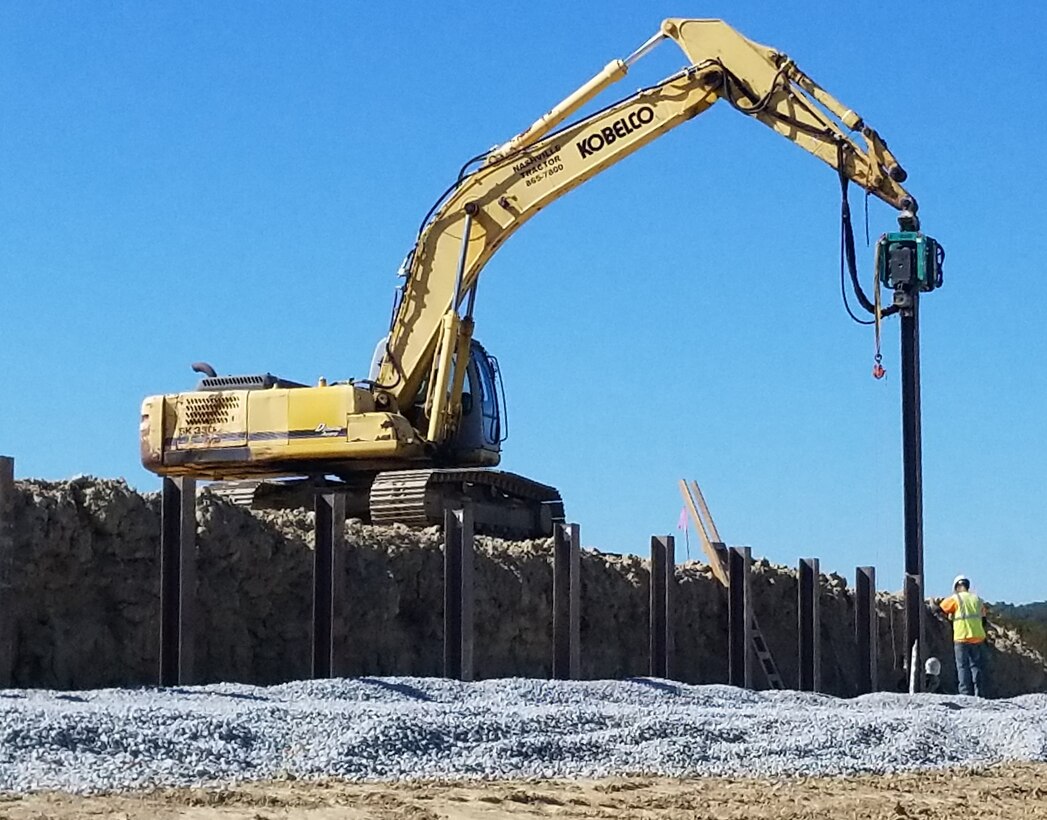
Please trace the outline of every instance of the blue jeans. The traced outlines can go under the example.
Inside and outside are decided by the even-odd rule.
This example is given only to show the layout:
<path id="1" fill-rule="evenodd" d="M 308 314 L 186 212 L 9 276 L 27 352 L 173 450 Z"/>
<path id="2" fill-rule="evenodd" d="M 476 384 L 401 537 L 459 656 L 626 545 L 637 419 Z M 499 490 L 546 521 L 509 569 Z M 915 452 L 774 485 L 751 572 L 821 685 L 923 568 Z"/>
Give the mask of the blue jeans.
<path id="1" fill-rule="evenodd" d="M 964 695 L 984 696 L 985 683 L 984 664 L 984 643 L 963 643 L 959 642 L 954 644 L 959 694 Z"/>

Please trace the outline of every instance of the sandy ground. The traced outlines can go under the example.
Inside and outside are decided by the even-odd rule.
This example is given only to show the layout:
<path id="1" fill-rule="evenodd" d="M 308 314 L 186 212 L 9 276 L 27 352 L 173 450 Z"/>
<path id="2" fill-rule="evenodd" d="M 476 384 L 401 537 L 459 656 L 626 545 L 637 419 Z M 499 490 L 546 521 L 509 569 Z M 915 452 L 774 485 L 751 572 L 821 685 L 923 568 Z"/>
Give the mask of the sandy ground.
<path id="1" fill-rule="evenodd" d="M 953 820 L 965 816 L 988 820 L 1047 818 L 1047 764 L 1025 764 L 963 772 L 946 772 L 878 778 L 704 779 L 683 781 L 663 779 L 627 778 L 595 781 L 470 784 L 457 783 L 368 785 L 334 782 L 312 783 L 283 781 L 224 790 L 185 789 L 84 798 L 56 793 L 22 796 L 0 795 L 0 820 L 69 820 L 76 818 L 184 820 L 331 820 L 488 820 L 501 817 L 565 818 L 690 818 L 697 820 L 813 820 L 824 818 L 851 820 Z"/>

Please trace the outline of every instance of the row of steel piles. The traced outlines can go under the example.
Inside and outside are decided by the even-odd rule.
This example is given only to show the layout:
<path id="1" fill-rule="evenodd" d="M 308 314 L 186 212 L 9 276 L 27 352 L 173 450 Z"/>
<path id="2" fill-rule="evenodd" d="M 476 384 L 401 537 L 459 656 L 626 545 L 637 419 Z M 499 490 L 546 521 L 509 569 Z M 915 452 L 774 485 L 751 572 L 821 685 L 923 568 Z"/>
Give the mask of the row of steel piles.
<path id="1" fill-rule="evenodd" d="M 197 619 L 193 592 L 195 588 L 196 486 L 194 480 L 164 478 L 162 492 L 161 539 L 161 601 L 159 683 L 164 686 L 195 683 L 194 649 Z M 346 675 L 345 642 L 337 630 L 346 592 L 344 558 L 344 529 L 346 518 L 344 498 L 334 493 L 316 496 L 311 643 L 311 674 L 314 679 Z M 474 678 L 474 529 L 469 508 L 445 511 L 444 534 L 444 607 L 443 676 L 466 681 Z M 580 677 L 580 545 L 578 524 L 558 524 L 554 531 L 553 616 L 553 644 L 552 677 L 571 680 Z"/>
<path id="2" fill-rule="evenodd" d="M 160 685 L 184 684 L 194 682 L 193 651 L 196 618 L 192 591 L 195 587 L 195 482 L 188 479 L 165 479 L 163 488 L 161 558 Z M 315 502 L 315 536 L 311 646 L 313 678 L 345 675 L 344 637 L 335 633 L 336 615 L 344 605 L 344 501 L 337 495 L 319 495 Z M 444 534 L 444 623 L 443 674 L 450 679 L 472 680 L 474 676 L 474 559 L 472 518 L 469 509 L 446 511 Z M 757 666 L 772 688 L 777 671 L 755 623 L 752 610 L 751 549 L 713 544 L 726 572 L 728 623 L 727 653 L 730 684 L 752 689 Z M 577 523 L 555 526 L 553 551 L 552 676 L 557 679 L 580 678 L 580 634 L 581 592 L 580 535 Z M 649 672 L 652 677 L 674 678 L 674 632 L 675 548 L 673 536 L 654 536 L 651 540 L 651 566 L 649 590 Z M 819 571 L 818 559 L 805 559 L 799 564 L 797 646 L 799 669 L 797 688 L 807 691 L 821 690 L 820 662 Z M 875 571 L 869 566 L 857 568 L 855 637 L 858 650 L 858 693 L 873 691 L 876 680 L 876 650 Z"/>

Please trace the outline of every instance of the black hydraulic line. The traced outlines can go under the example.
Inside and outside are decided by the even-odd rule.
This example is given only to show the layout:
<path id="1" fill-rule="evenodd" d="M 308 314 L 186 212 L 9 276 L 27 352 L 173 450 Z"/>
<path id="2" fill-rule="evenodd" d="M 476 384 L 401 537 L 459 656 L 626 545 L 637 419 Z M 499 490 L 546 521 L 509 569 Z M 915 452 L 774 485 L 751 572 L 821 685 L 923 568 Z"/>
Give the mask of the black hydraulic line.
<path id="1" fill-rule="evenodd" d="M 726 80 L 725 87 L 728 92 L 728 100 L 738 111 L 747 115 L 754 116 L 765 111 L 778 88 L 781 80 L 786 74 L 787 67 L 783 65 L 776 73 L 767 91 L 762 98 L 756 99 L 751 89 L 726 67 L 719 58 L 714 61 L 721 66 Z M 731 93 L 730 83 L 733 83 L 736 88 L 740 88 L 745 96 L 754 101 L 753 105 L 745 105 L 737 100 L 736 94 Z"/>
<path id="2" fill-rule="evenodd" d="M 863 203 L 864 207 L 864 231 L 866 248 L 870 244 L 869 221 L 869 204 L 870 192 L 866 189 Z"/>
<path id="3" fill-rule="evenodd" d="M 376 380 L 366 379 L 355 381 L 356 384 L 370 387 L 376 389 L 391 390 L 398 386 L 403 381 L 404 377 L 403 371 L 391 348 L 388 336 L 385 342 L 385 352 L 393 366 L 395 373 L 395 380 L 390 384 L 384 384 Z"/>
<path id="4" fill-rule="evenodd" d="M 844 175 L 843 194 L 841 209 L 841 223 L 843 252 L 847 270 L 850 276 L 853 289 L 856 297 L 862 308 L 871 314 L 875 312 L 875 305 L 865 294 L 858 279 L 855 247 L 851 214 L 846 188 L 846 178 Z"/>
<path id="5" fill-rule="evenodd" d="M 431 207 L 423 219 L 418 230 L 418 236 L 420 237 L 424 230 L 429 220 L 450 194 L 454 192 L 469 175 L 467 171 L 470 165 L 485 158 L 489 152 L 485 152 L 469 159 L 462 166 L 456 179 L 438 198 Z"/>
<path id="6" fill-rule="evenodd" d="M 845 307 L 848 313 L 855 322 L 866 325 L 874 324 L 874 320 L 863 320 L 854 315 L 847 301 L 844 283 L 844 267 L 849 275 L 856 298 L 863 309 L 870 314 L 875 314 L 876 307 L 863 291 L 858 277 L 853 226 L 848 196 L 849 179 L 845 171 L 844 147 L 841 142 L 838 146 L 838 171 L 841 187 L 841 290 Z M 882 318 L 898 313 L 899 307 L 892 305 L 881 310 L 880 314 Z"/>
<path id="7" fill-rule="evenodd" d="M 849 224 L 845 217 L 841 223 L 841 245 L 840 268 L 840 289 L 842 301 L 846 312 L 855 323 L 862 325 L 875 325 L 875 320 L 866 320 L 856 316 L 852 310 L 847 297 L 846 284 L 845 264 L 851 261 L 846 252 L 847 236 Z M 852 271 L 852 286 L 857 277 L 856 271 Z M 860 303 L 865 294 L 858 298 Z M 870 312 L 875 312 L 874 306 Z M 846 208 L 846 199 L 844 207 Z"/>

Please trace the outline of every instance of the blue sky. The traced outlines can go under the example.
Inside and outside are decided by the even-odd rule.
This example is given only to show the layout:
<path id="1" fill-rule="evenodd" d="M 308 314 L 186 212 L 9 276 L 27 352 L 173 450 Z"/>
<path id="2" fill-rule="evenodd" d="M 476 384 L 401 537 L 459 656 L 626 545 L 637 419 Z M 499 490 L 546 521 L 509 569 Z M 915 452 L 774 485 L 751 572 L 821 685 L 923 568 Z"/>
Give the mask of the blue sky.
<path id="1" fill-rule="evenodd" d="M 137 414 L 143 396 L 192 388 L 190 362 L 206 358 L 224 372 L 271 372 L 302 381 L 365 375 L 375 342 L 385 331 L 397 270 L 423 215 L 465 159 L 518 132 L 608 62 L 640 46 L 666 16 L 722 16 L 749 37 L 778 48 L 881 132 L 908 171 L 926 229 L 948 249 L 945 288 L 925 298 L 923 315 L 924 465 L 928 593 L 946 594 L 952 575 L 965 571 L 989 600 L 1047 599 L 1044 405 L 1045 231 L 1041 36 L 1047 16 L 1037 3 L 997 4 L 976 14 L 956 4 L 841 3 L 604 4 L 154 3 L 4 3 L 0 5 L 0 276 L 4 301 L 0 451 L 15 456 L 20 477 L 123 476 L 142 490 L 159 486 L 137 463 Z M 872 336 L 844 315 L 838 288 L 838 196 L 835 175 L 807 154 L 722 104 L 591 181 L 529 223 L 491 260 L 480 287 L 476 333 L 504 367 L 511 426 L 504 466 L 559 487 L 588 547 L 644 552 L 651 534 L 674 530 L 681 505 L 674 482 L 684 476 L 700 480 L 724 538 L 784 564 L 809 555 L 852 580 L 855 564 L 876 564 L 882 587 L 901 587 L 901 462 L 896 323 L 887 324 L 884 382 L 871 379 Z M 665 43 L 603 100 L 614 99 L 682 67 L 683 55 Z M 873 200 L 869 212 L 872 237 L 895 226 L 893 211 Z M 872 257 L 862 241 L 858 254 L 867 281 Z"/>

